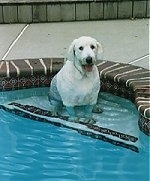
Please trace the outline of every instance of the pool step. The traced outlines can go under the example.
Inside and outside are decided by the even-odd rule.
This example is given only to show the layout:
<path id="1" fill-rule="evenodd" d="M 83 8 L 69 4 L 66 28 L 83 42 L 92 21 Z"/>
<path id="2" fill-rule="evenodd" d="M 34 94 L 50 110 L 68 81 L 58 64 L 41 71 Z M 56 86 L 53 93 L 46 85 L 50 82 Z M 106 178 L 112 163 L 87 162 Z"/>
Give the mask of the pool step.
<path id="1" fill-rule="evenodd" d="M 115 0 L 61 0 L 24 0 L 0 0 L 0 23 L 31 23 L 54 22 L 60 22 L 73 21 L 98 20 L 115 19 L 142 18 L 146 18 L 150 17 L 149 8 L 150 10 L 149 1 L 147 0 L 123 0 L 121 1 Z"/>

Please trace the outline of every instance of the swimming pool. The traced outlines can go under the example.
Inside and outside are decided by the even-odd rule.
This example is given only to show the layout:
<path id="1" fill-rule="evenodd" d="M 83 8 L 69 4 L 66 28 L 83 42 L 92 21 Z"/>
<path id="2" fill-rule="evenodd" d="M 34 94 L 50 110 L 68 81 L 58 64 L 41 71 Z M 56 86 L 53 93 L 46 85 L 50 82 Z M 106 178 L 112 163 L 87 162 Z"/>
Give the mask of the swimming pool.
<path id="1" fill-rule="evenodd" d="M 0 180 L 20 181 L 21 180 L 41 180 L 48 181 L 46 180 L 77 181 L 97 181 L 102 180 L 113 181 L 111 180 L 120 181 L 128 181 L 141 180 L 148 181 L 149 177 L 149 138 L 140 131 L 138 127 L 138 113 L 134 105 L 128 100 L 106 93 L 101 93 L 100 98 L 100 102 L 104 112 L 98 116 L 101 125 L 106 126 L 109 128 L 128 133 L 138 136 L 138 141 L 137 145 L 139 149 L 139 153 L 96 139 L 80 134 L 74 130 L 63 127 L 58 127 L 51 124 L 36 121 L 18 116 L 7 112 L 0 108 L 0 146 Z M 46 102 L 45 96 L 47 95 L 48 88 L 40 88 L 7 92 L 1 92 L 0 95 L 1 104 L 14 101 L 35 102 L 39 106 Z"/>

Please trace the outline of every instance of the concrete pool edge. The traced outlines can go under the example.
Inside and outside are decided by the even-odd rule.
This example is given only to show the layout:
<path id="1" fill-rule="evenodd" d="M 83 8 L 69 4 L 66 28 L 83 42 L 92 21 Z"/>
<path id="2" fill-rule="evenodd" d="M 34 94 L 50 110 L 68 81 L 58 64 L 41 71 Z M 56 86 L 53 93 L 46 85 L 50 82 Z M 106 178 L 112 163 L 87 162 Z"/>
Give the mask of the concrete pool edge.
<path id="1" fill-rule="evenodd" d="M 140 115 L 138 123 L 140 130 L 144 132 L 146 135 L 150 135 L 150 108 L 149 104 L 150 100 L 150 89 L 149 80 L 150 76 L 149 74 L 149 70 L 139 67 L 128 64 L 114 62 L 108 61 L 102 61 L 97 64 L 100 73 L 101 85 L 101 90 L 103 91 L 112 93 L 118 96 L 123 97 L 129 99 L 134 102 L 138 110 Z M 28 88 L 49 86 L 51 79 L 60 69 L 63 65 L 64 59 L 62 58 L 41 58 L 39 59 L 20 59 L 5 61 L 0 61 L 0 91 L 8 91 L 22 89 L 26 89 Z"/>

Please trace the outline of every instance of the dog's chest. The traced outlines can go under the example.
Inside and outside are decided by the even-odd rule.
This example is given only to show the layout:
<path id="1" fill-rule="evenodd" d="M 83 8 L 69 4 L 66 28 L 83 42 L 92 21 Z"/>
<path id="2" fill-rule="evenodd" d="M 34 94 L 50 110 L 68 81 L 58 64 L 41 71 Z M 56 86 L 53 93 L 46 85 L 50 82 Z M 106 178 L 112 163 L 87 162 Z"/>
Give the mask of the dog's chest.
<path id="1" fill-rule="evenodd" d="M 83 76 L 81 76 L 79 72 L 73 67 L 75 66 L 70 66 L 66 65 L 57 75 L 57 88 L 61 97 L 63 101 L 64 105 L 72 106 L 77 105 L 86 105 L 91 104 L 91 105 L 96 103 L 99 90 L 100 90 L 100 82 L 98 70 L 95 67 L 94 71 L 90 74 Z"/>
<path id="2" fill-rule="evenodd" d="M 72 90 L 73 90 L 78 94 L 84 94 L 82 95 L 86 94 L 85 95 L 89 94 L 94 90 L 96 90 L 96 88 L 99 88 L 95 85 L 97 84 L 95 80 L 94 79 L 84 78 L 85 79 L 77 80 L 73 80 L 72 83 Z"/>
<path id="3" fill-rule="evenodd" d="M 76 99 L 76 103 L 78 104 L 82 104 L 84 103 L 89 104 L 94 101 L 97 97 L 97 93 L 99 89 L 99 88 L 98 84 L 95 83 L 91 81 L 85 80 L 81 80 L 83 81 L 79 81 L 76 85 L 75 83 L 74 86 L 72 88 L 73 95 L 72 96 L 75 101 Z"/>
<path id="4" fill-rule="evenodd" d="M 93 79 L 92 80 L 88 78 L 83 78 L 85 79 L 78 80 L 74 79 L 70 79 L 66 84 L 64 80 L 63 85 L 62 85 L 60 93 L 62 97 L 62 98 L 66 103 L 65 99 L 71 105 L 82 105 L 95 104 L 95 103 L 97 99 L 98 93 L 100 88 L 100 84 L 99 80 Z"/>

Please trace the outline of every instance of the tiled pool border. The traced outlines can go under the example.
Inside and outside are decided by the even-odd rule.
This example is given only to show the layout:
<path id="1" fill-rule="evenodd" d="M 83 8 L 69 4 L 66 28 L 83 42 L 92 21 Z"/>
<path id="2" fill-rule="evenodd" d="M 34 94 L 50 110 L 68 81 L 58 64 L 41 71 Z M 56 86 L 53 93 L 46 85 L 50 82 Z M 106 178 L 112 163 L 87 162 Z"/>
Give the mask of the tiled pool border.
<path id="1" fill-rule="evenodd" d="M 150 74 L 149 70 L 139 67 L 128 64 L 114 62 L 108 61 L 103 61 L 98 63 L 98 68 L 100 73 L 101 85 L 101 91 L 104 91 L 112 93 L 118 96 L 126 98 L 131 100 L 136 106 L 140 114 L 138 123 L 140 130 L 144 132 L 145 134 L 150 135 L 150 81 Z M 24 59 L 4 61 L 0 61 L 0 91 L 8 91 L 22 89 L 26 89 L 36 87 L 45 87 L 49 86 L 51 79 L 60 69 L 63 65 L 63 58 L 41 58 L 39 59 Z"/>
<path id="2" fill-rule="evenodd" d="M 38 0 L 0 0 L 0 23 L 31 23 L 54 22 L 76 21 L 89 20 L 95 20 L 118 19 L 141 18 L 146 18 L 150 17 L 149 10 L 149 0 L 85 0 L 42 0 L 44 1 Z"/>

